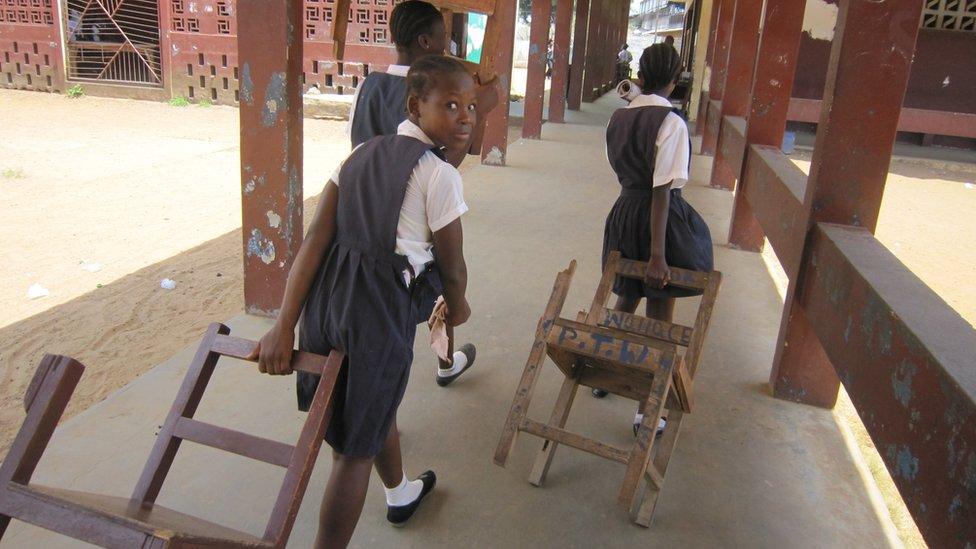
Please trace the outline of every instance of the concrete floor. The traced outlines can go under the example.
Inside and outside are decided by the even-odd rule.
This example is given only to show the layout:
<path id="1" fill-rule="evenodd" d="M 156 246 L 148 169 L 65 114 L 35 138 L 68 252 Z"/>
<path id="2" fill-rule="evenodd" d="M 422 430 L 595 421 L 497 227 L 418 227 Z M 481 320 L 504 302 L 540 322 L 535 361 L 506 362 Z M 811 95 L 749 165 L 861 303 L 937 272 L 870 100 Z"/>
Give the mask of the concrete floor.
<path id="1" fill-rule="evenodd" d="M 433 381 L 435 362 L 426 345 L 426 329 L 418 332 L 413 376 L 399 414 L 407 472 L 413 476 L 430 467 L 439 474 L 438 488 L 406 528 L 394 530 L 386 522 L 381 483 L 374 477 L 353 547 L 717 547 L 885 547 L 899 544 L 872 482 L 847 432 L 831 412 L 772 399 L 766 386 L 782 303 L 762 257 L 724 246 L 732 195 L 708 188 L 707 160 L 695 158 L 693 180 L 685 195 L 710 224 L 715 242 L 716 267 L 726 274 L 696 385 L 696 410 L 686 419 L 651 529 L 634 527 L 614 501 L 624 470 L 620 465 L 566 448 L 559 449 L 544 489 L 525 482 L 540 441 L 526 434 L 519 439 L 506 470 L 492 464 L 491 457 L 555 275 L 575 257 L 580 264 L 562 317 L 572 318 L 589 303 L 598 280 L 603 221 L 618 191 L 606 162 L 602 131 L 617 100 L 607 97 L 571 115 L 569 125 L 546 124 L 543 141 L 512 143 L 507 168 L 475 167 L 464 176 L 470 213 L 464 217 L 473 319 L 459 330 L 460 338 L 478 344 L 478 365 L 450 388 L 438 388 Z M 34 478 L 37 483 L 117 495 L 130 493 L 192 355 L 192 347 L 174 356 L 106 400 L 60 426 Z M 283 474 L 275 468 L 187 443 L 180 454 L 159 499 L 161 504 L 260 535 Z M 303 416 L 294 409 L 292 379 L 259 376 L 252 367 L 222 360 L 197 418 L 288 442 L 295 441 Z M 617 397 L 598 401 L 583 393 L 577 400 L 568 428 L 623 446 L 632 441 L 633 403 Z M 330 463 L 327 450 L 320 457 L 289 546 L 309 547 L 314 536 L 319 500 Z M 79 543 L 15 522 L 4 539 L 5 547 L 78 547 Z M 557 368 L 546 365 L 529 416 L 545 421 L 561 381 Z M 240 316 L 228 321 L 234 335 L 257 339 L 270 325 L 265 319 Z M 697 299 L 678 306 L 677 320 L 690 323 Z"/>

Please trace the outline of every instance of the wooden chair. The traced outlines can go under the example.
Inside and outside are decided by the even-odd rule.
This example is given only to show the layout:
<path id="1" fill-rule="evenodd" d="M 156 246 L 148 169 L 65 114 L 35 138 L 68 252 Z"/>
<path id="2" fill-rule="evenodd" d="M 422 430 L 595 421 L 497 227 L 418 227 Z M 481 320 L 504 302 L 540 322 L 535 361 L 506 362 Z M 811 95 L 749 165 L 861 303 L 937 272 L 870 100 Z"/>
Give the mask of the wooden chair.
<path id="1" fill-rule="evenodd" d="M 244 359 L 254 350 L 255 342 L 228 336 L 229 328 L 216 322 L 209 327 L 186 375 L 131 498 L 115 497 L 46 487 L 28 483 L 79 380 L 84 366 L 70 357 L 46 355 L 41 362 L 24 398 L 27 416 L 0 469 L 0 539 L 12 517 L 81 540 L 107 547 L 130 548 L 195 547 L 284 547 L 293 527 L 331 412 L 331 395 L 344 355 L 334 351 L 328 358 L 306 352 L 294 352 L 292 363 L 293 369 L 321 375 L 321 380 L 297 444 L 293 446 L 192 419 L 220 355 Z M 160 507 L 154 503 L 183 440 L 190 441 L 286 468 L 286 474 L 262 538 Z"/>
<path id="2" fill-rule="evenodd" d="M 576 264 L 575 260 L 557 278 L 547 307 L 537 326 L 536 337 L 494 456 L 495 463 L 504 467 L 519 432 L 526 432 L 545 439 L 529 478 L 532 485 L 541 486 L 552 462 L 557 445 L 562 444 L 624 464 L 627 468 L 617 501 L 627 508 L 633 521 L 642 526 L 649 527 L 684 415 L 692 410 L 693 383 L 721 280 L 721 272 L 705 273 L 672 268 L 670 285 L 704 291 L 694 328 L 606 309 L 615 276 L 642 279 L 646 270 L 646 263 L 625 260 L 615 251 L 609 258 L 589 311 L 580 313 L 575 321 L 559 318 Z M 644 417 L 632 448 L 619 448 L 572 433 L 564 428 L 577 390 L 580 385 L 607 391 L 640 402 Z M 544 357 L 548 355 L 566 377 L 547 424 L 525 417 Z M 659 417 L 667 417 L 667 424 L 659 440 L 656 435 Z"/>

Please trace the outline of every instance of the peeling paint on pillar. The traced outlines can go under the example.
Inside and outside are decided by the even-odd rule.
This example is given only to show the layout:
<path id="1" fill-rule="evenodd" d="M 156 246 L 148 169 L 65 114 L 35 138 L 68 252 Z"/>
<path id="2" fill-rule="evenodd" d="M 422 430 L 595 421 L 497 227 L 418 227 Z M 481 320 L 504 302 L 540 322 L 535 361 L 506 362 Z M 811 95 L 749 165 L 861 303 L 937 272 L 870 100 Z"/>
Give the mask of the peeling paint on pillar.
<path id="1" fill-rule="evenodd" d="M 258 0 L 242 0 L 237 3 L 238 34 L 253 39 L 238 42 L 238 59 L 241 70 L 241 172 L 245 310 L 252 314 L 274 314 L 281 301 L 289 267 L 301 243 L 302 207 L 300 183 L 295 196 L 295 181 L 302 181 L 301 60 L 303 56 L 303 44 L 300 38 L 303 5 L 299 2 L 265 2 Z"/>
<path id="2" fill-rule="evenodd" d="M 957 494 L 953 499 L 948 509 L 948 513 L 950 521 L 954 521 L 958 520 L 958 513 L 962 506 L 962 501 L 961 497 Z"/>
<path id="3" fill-rule="evenodd" d="M 264 186 L 266 183 L 266 175 L 260 175 L 255 177 L 253 176 L 248 179 L 245 183 L 243 188 L 244 194 L 250 194 L 254 192 L 256 188 Z"/>
<path id="4" fill-rule="evenodd" d="M 253 81 L 251 75 L 250 63 L 244 62 L 241 70 L 240 91 L 240 97 L 243 102 L 248 105 L 253 105 Z"/>
<path id="5" fill-rule="evenodd" d="M 275 248 L 273 241 L 265 237 L 259 229 L 252 229 L 250 238 L 247 247 L 247 255 L 250 257 L 258 257 L 264 264 L 271 264 L 274 260 L 276 255 Z"/>
<path id="6" fill-rule="evenodd" d="M 894 392 L 896 398 L 903 406 L 908 407 L 909 403 L 913 396 L 912 387 L 912 381 L 914 376 L 917 372 L 917 367 L 905 359 L 891 375 L 891 381 Z"/>
<path id="7" fill-rule="evenodd" d="M 278 228 L 281 224 L 281 216 L 277 214 L 273 211 L 269 210 L 266 214 L 268 219 L 268 224 L 270 228 Z"/>
<path id="8" fill-rule="evenodd" d="M 279 111 L 285 111 L 288 107 L 287 98 L 285 92 L 286 88 L 287 76 L 284 72 L 274 72 L 271 76 L 265 92 L 265 103 L 262 112 L 262 124 L 267 127 L 273 126 L 277 121 Z"/>
<path id="9" fill-rule="evenodd" d="M 302 237 L 300 226 L 297 235 L 292 223 L 293 213 L 302 208 L 301 200 L 303 188 L 296 168 L 292 167 L 288 177 L 287 192 L 286 213 L 281 231 L 283 238 L 290 243 L 293 239 L 300 241 Z M 291 259 L 291 253 L 287 259 Z"/>
<path id="10" fill-rule="evenodd" d="M 912 454 L 911 449 L 903 444 L 900 448 L 895 445 L 889 445 L 887 449 L 887 454 L 890 460 L 895 463 L 895 467 L 892 471 L 893 476 L 913 481 L 919 473 L 919 460 Z"/>
<path id="11" fill-rule="evenodd" d="M 505 160 L 504 155 L 501 150 L 497 147 L 492 147 L 488 154 L 487 154 L 483 160 L 483 164 L 495 166 L 505 166 Z"/>

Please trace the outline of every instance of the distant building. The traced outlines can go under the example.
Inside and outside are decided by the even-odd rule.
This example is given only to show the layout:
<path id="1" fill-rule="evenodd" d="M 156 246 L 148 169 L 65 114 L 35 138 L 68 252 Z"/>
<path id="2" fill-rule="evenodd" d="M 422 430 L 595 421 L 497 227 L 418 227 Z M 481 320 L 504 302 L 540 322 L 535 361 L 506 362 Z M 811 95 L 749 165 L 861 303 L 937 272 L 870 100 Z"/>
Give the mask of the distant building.
<path id="1" fill-rule="evenodd" d="M 630 16 L 631 27 L 645 34 L 656 34 L 659 41 L 663 41 L 665 36 L 673 36 L 676 40 L 680 39 L 683 30 L 685 26 L 685 17 L 686 7 L 684 1 L 666 0 L 641 0 L 638 11 Z"/>

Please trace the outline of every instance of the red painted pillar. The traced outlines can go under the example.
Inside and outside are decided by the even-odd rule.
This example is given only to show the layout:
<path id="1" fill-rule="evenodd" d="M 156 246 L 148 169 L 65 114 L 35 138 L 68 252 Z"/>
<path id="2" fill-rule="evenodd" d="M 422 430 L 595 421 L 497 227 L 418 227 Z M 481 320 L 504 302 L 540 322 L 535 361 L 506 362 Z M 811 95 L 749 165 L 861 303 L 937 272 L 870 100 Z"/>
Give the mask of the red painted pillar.
<path id="1" fill-rule="evenodd" d="M 917 37 L 922 4 L 916 0 L 849 0 L 840 4 L 828 70 L 822 109 L 805 197 L 812 223 L 823 222 L 865 227 L 873 232 L 876 225 Z M 802 289 L 803 280 L 791 280 L 771 378 L 772 390 L 777 397 L 829 408 L 835 403 L 839 381 L 817 338 L 794 298 Z"/>
<path id="2" fill-rule="evenodd" d="M 442 16 L 444 20 L 445 31 L 448 38 L 448 53 L 450 53 L 449 46 L 453 31 L 454 11 L 448 8 L 441 8 Z"/>
<path id="3" fill-rule="evenodd" d="M 617 18 L 617 35 L 616 39 L 612 45 L 611 77 L 611 83 L 610 88 L 612 89 L 616 80 L 616 67 L 617 55 L 622 45 L 628 42 L 628 32 L 629 2 L 626 0 L 621 0 L 618 5 Z"/>
<path id="4" fill-rule="evenodd" d="M 747 122 L 746 143 L 780 147 L 787 120 L 787 114 L 795 72 L 806 0 L 767 0 L 761 39 L 757 56 L 755 74 L 752 88 L 750 113 Z M 733 208 L 729 239 L 730 245 L 745 250 L 758 252 L 762 250 L 765 236 L 745 197 L 744 188 L 745 180 L 740 177 Z"/>
<path id="5" fill-rule="evenodd" d="M 280 307 L 288 272 L 302 241 L 303 227 L 302 102 L 303 6 L 300 0 L 269 2 L 262 0 L 238 0 L 238 51 L 240 66 L 240 93 L 242 216 L 245 309 L 247 313 L 274 316 Z"/>
<path id="6" fill-rule="evenodd" d="M 553 64 L 549 105 L 549 122 L 562 123 L 565 119 L 566 97 L 569 72 L 569 45 L 573 6 L 573 0 L 556 0 L 556 16 L 553 49 Z"/>
<path id="7" fill-rule="evenodd" d="M 572 55 L 567 102 L 568 109 L 578 111 L 581 106 L 583 86 L 583 78 L 587 46 L 586 41 L 588 30 L 590 0 L 576 0 L 575 21 L 573 34 Z"/>
<path id="8" fill-rule="evenodd" d="M 603 18 L 602 13 L 604 4 L 608 0 L 591 0 L 590 11 L 590 20 L 587 35 L 587 47 L 583 77 L 582 98 L 583 102 L 591 102 L 595 99 L 594 94 L 594 89 L 598 84 L 600 76 L 599 60 L 603 51 L 603 45 L 600 40 L 603 30 Z"/>
<path id="9" fill-rule="evenodd" d="M 726 81 L 721 110 L 721 121 L 726 116 L 743 117 L 747 114 L 750 104 L 750 96 L 759 39 L 759 26 L 764 0 L 737 0 L 733 20 L 733 28 L 726 73 Z M 719 139 L 714 158 L 711 176 L 711 187 L 729 190 L 734 189 L 736 180 L 740 176 L 741 166 L 729 166 L 728 158 L 719 134 Z"/>
<path id="10" fill-rule="evenodd" d="M 551 13 L 551 0 L 535 0 L 532 4 L 529 51 L 527 63 L 527 77 L 522 132 L 522 138 L 541 139 L 545 83 L 546 60 L 548 51 L 549 30 Z"/>
<path id="11" fill-rule="evenodd" d="M 721 11 L 718 17 L 715 48 L 713 54 L 713 61 L 710 79 L 709 99 L 715 101 L 722 101 L 732 29 L 736 0 L 721 0 Z M 705 125 L 703 129 L 702 148 L 702 154 L 712 155 L 715 151 L 717 144 L 720 121 L 712 119 L 708 105 L 706 105 Z"/>
<path id="12" fill-rule="evenodd" d="M 717 38 L 717 23 L 723 2 L 720 0 L 713 0 L 713 4 L 711 12 L 709 31 L 709 37 L 706 52 L 705 63 L 707 67 L 714 68 L 714 52 L 716 48 Z M 702 89 L 694 132 L 695 135 L 702 135 L 706 122 L 711 80 L 709 78 L 709 90 Z"/>
<path id="13" fill-rule="evenodd" d="M 487 115 L 484 137 L 482 143 L 482 163 L 488 165 L 504 166 L 506 162 L 511 82 L 517 0 L 500 1 L 495 12 L 489 19 L 486 36 L 490 36 L 494 26 L 498 27 L 498 39 L 493 66 L 499 79 L 502 96 L 497 107 Z"/>

